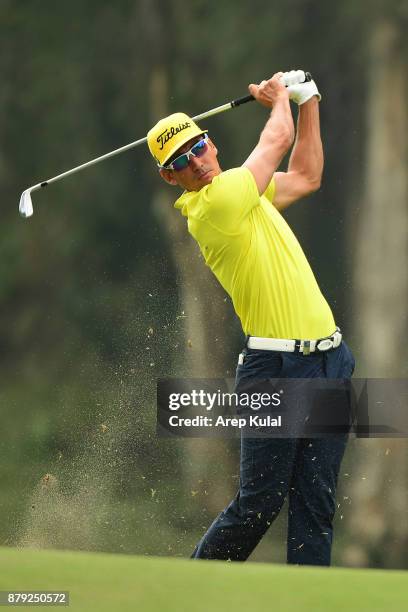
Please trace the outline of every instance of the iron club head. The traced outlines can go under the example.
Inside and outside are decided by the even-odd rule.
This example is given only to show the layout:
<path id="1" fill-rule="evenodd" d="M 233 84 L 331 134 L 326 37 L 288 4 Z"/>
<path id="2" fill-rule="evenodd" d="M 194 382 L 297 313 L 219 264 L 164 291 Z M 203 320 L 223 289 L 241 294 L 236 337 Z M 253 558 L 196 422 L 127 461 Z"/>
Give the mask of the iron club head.
<path id="1" fill-rule="evenodd" d="M 31 190 L 27 188 L 22 194 L 20 199 L 19 208 L 20 215 L 25 218 L 27 218 L 33 215 L 33 208 L 31 196 Z"/>

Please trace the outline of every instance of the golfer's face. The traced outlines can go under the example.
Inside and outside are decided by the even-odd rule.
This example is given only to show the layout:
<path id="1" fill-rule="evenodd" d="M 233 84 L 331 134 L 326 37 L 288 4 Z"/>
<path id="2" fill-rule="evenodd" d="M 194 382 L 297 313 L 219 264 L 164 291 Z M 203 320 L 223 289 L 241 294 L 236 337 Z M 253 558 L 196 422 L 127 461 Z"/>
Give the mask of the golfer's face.
<path id="1" fill-rule="evenodd" d="M 197 191 L 211 182 L 214 176 L 218 175 L 221 171 L 217 158 L 218 150 L 209 138 L 204 152 L 200 157 L 190 156 L 188 165 L 185 169 L 177 171 L 175 170 L 161 170 L 163 178 L 174 185 L 177 184 L 187 191 Z M 177 152 L 177 156 L 189 151 L 196 142 L 200 141 L 202 137 L 198 136 L 185 143 Z"/>

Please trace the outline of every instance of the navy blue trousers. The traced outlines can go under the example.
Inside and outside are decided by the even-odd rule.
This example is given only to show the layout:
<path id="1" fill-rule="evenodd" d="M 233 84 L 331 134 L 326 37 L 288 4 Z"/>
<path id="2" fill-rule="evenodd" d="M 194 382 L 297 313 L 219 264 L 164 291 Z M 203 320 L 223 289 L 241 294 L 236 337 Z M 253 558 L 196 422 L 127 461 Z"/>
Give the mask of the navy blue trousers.
<path id="1" fill-rule="evenodd" d="M 215 520 L 194 550 L 191 558 L 245 561 L 278 515 L 287 498 L 288 506 L 287 562 L 293 564 L 330 565 L 335 507 L 335 493 L 339 471 L 349 435 L 342 433 L 319 438 L 252 438 L 241 434 L 240 485 L 236 496 Z M 322 353 L 303 354 L 244 349 L 244 363 L 237 368 L 236 389 L 253 379 L 280 378 L 315 378 L 350 379 L 354 370 L 354 358 L 347 344 L 343 342 L 338 348 Z"/>

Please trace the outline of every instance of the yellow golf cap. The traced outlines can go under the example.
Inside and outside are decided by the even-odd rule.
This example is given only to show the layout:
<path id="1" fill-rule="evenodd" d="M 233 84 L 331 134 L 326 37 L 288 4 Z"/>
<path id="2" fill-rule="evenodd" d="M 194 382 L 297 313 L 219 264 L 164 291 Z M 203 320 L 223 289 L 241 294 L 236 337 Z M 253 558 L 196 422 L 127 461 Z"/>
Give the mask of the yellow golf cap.
<path id="1" fill-rule="evenodd" d="M 147 135 L 147 141 L 149 149 L 159 166 L 163 166 L 181 146 L 193 138 L 206 133 L 206 131 L 201 129 L 189 116 L 184 113 L 179 112 L 168 116 L 160 120 L 154 127 L 150 129 Z"/>

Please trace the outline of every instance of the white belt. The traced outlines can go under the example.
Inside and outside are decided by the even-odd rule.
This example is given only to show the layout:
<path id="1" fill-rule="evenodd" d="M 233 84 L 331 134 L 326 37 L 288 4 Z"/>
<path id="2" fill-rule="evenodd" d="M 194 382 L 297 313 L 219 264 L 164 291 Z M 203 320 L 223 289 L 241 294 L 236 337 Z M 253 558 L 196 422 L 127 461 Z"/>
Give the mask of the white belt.
<path id="1" fill-rule="evenodd" d="M 305 354 L 305 355 L 316 351 L 323 352 L 338 347 L 341 343 L 342 339 L 342 335 L 338 327 L 333 334 L 327 337 L 315 340 L 303 340 L 285 339 L 267 338 L 251 336 L 248 339 L 247 344 L 247 348 L 252 349 L 291 352 L 299 352 Z"/>

